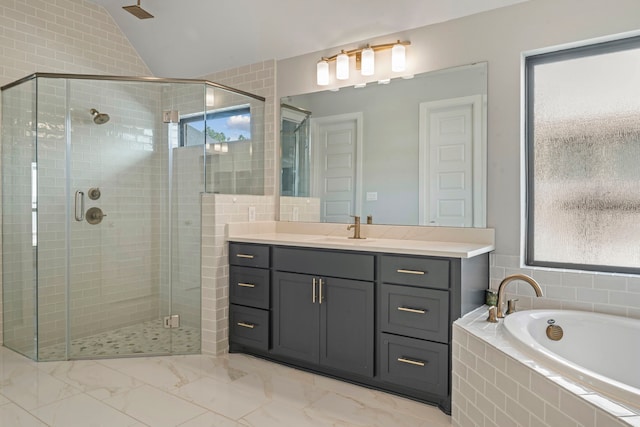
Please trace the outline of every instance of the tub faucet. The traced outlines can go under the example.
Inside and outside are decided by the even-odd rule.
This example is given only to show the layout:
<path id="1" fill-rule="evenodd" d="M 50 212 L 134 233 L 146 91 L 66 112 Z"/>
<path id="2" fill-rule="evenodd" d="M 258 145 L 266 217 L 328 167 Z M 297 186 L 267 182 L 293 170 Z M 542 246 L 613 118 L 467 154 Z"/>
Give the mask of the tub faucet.
<path id="1" fill-rule="evenodd" d="M 543 293 L 541 288 L 539 284 L 532 278 L 526 275 L 522 274 L 513 274 L 503 279 L 499 286 L 498 291 L 497 304 L 496 302 L 497 310 L 497 318 L 504 318 L 502 307 L 506 286 L 511 282 L 517 280 L 521 280 L 531 285 L 535 291 L 537 297 L 542 297 Z"/>

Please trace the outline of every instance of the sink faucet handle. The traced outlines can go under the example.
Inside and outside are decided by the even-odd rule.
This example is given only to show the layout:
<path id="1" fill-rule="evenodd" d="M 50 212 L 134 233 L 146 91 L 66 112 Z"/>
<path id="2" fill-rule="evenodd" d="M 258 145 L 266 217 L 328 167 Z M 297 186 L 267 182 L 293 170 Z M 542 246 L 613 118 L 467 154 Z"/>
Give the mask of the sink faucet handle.
<path id="1" fill-rule="evenodd" d="M 490 306 L 488 311 L 488 315 L 487 322 L 494 323 L 498 323 L 497 316 L 497 307 L 495 306 Z"/>
<path id="2" fill-rule="evenodd" d="M 517 303 L 518 299 L 510 299 L 509 301 L 508 299 L 507 306 L 508 304 L 506 315 L 512 314 L 512 313 L 516 312 L 516 301 Z"/>

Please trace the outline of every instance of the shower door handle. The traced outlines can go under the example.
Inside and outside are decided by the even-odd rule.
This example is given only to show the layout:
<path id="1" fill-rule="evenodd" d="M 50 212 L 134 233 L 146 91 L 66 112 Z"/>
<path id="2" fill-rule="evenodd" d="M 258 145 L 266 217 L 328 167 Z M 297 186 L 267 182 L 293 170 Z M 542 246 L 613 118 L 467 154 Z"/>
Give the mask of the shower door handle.
<path id="1" fill-rule="evenodd" d="M 84 219 L 84 193 L 81 191 L 76 191 L 75 196 L 75 203 L 74 210 L 75 220 L 79 222 L 83 221 Z"/>

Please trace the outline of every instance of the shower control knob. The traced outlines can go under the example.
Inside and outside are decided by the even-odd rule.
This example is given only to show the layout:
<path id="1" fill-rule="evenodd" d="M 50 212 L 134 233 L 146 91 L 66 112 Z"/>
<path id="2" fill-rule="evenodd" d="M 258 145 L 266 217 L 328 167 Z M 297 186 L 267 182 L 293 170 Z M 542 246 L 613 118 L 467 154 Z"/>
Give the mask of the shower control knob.
<path id="1" fill-rule="evenodd" d="M 95 187 L 94 188 L 90 188 L 87 193 L 89 198 L 92 200 L 96 200 L 100 198 L 101 194 L 101 192 L 99 188 Z"/>
<path id="2" fill-rule="evenodd" d="M 93 225 L 99 224 L 105 216 L 107 216 L 100 208 L 96 207 L 91 207 L 93 208 L 88 209 L 85 215 L 87 222 Z"/>

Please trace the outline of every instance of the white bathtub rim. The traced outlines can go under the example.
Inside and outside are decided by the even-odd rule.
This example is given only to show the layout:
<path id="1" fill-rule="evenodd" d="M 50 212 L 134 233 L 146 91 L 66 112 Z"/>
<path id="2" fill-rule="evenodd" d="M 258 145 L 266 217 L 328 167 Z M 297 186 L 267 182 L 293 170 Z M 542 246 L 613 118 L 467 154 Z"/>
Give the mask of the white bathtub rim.
<path id="1" fill-rule="evenodd" d="M 523 349 L 524 353 L 542 367 L 548 366 L 560 375 L 565 376 L 598 392 L 636 411 L 640 410 L 640 389 L 602 375 L 574 363 L 562 357 L 548 349 L 534 339 L 526 329 L 526 322 L 517 322 L 518 318 L 534 315 L 539 315 L 543 317 L 554 317 L 557 313 L 568 314 L 579 314 L 599 317 L 614 318 L 624 321 L 631 320 L 623 317 L 599 313 L 576 311 L 577 310 L 540 309 L 520 311 L 507 317 L 500 325 L 505 331 L 505 337 L 518 348 Z"/>

